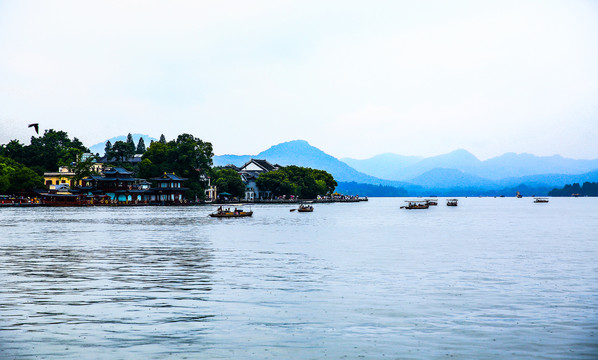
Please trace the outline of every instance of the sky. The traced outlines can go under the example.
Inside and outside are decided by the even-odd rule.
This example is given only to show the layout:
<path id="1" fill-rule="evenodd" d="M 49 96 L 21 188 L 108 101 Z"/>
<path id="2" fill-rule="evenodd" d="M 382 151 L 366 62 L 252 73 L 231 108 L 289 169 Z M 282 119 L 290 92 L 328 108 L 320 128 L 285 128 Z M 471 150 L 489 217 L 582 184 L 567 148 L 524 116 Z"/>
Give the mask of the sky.
<path id="1" fill-rule="evenodd" d="M 40 132 L 46 129 L 62 130 L 90 146 L 116 136 L 139 132 L 157 138 L 163 133 L 168 140 L 186 132 L 213 144 L 215 154 L 255 154 L 281 142 L 302 139 L 336 157 L 366 158 L 383 153 L 430 156 L 465 148 L 482 160 L 510 152 L 547 156 L 555 154 L 578 159 L 598 159 L 598 1 L 507 0 L 503 1 L 216 1 L 0 1 L 0 145 L 16 138 L 26 145 L 34 134 L 28 123 L 40 123 Z"/>

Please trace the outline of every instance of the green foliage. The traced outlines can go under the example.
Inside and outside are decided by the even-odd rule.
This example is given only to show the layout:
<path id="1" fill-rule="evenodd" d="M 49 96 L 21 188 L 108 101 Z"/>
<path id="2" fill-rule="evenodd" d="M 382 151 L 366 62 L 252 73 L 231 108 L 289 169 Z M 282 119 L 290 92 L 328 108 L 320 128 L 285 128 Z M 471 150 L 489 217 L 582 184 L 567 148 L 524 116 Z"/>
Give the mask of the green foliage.
<path id="1" fill-rule="evenodd" d="M 131 154 L 135 154 L 136 148 L 133 138 L 131 133 L 128 133 L 126 141 L 126 143 L 129 149 L 128 150 Z"/>
<path id="2" fill-rule="evenodd" d="M 145 152 L 143 158 L 138 167 L 138 175 L 143 178 L 147 179 L 159 176 L 166 172 L 173 172 L 180 176 L 188 179 L 186 186 L 191 189 L 187 195 L 190 199 L 196 197 L 202 198 L 205 196 L 203 183 L 199 179 L 201 174 L 207 174 L 211 168 L 213 155 L 212 144 L 204 141 L 189 134 L 183 134 L 178 136 L 176 140 L 171 141 L 167 143 L 157 142 L 152 142 Z"/>
<path id="3" fill-rule="evenodd" d="M 159 139 L 159 142 L 163 144 L 166 144 L 166 140 L 164 135 L 162 133 Z"/>
<path id="4" fill-rule="evenodd" d="M 21 192 L 43 187 L 43 178 L 32 170 L 21 164 L 9 158 L 0 156 L 0 193 L 8 194 Z"/>
<path id="5" fill-rule="evenodd" d="M 76 163 L 71 167 L 74 173 L 73 179 L 76 185 L 81 179 L 92 175 L 96 173 L 92 171 L 92 167 L 98 158 L 94 155 L 84 158 L 80 155 L 77 159 Z"/>
<path id="6" fill-rule="evenodd" d="M 69 139 L 67 132 L 50 129 L 45 131 L 43 135 L 38 137 L 31 137 L 31 144 L 26 146 L 21 144 L 16 140 L 12 140 L 6 145 L 0 146 L 0 155 L 10 158 L 30 168 L 37 169 L 37 172 L 46 172 L 56 171 L 60 165 L 68 165 L 76 160 L 78 156 L 85 152 L 89 151 L 78 138 Z"/>
<path id="7" fill-rule="evenodd" d="M 136 154 L 143 154 L 146 150 L 145 142 L 144 141 L 142 137 L 140 137 L 136 148 Z"/>
<path id="8" fill-rule="evenodd" d="M 212 171 L 212 175 L 213 183 L 217 188 L 219 193 L 226 192 L 230 193 L 233 197 L 241 198 L 244 196 L 245 190 L 245 185 L 242 180 L 239 174 L 235 170 L 231 169 L 220 169 Z"/>
<path id="9" fill-rule="evenodd" d="M 264 173 L 259 176 L 256 181 L 257 186 L 261 189 L 271 191 L 275 196 L 288 195 L 293 195 L 306 199 L 315 198 L 319 195 L 325 195 L 333 192 L 337 184 L 333 177 L 327 171 L 296 166 L 287 166 L 275 171 Z"/>
<path id="10" fill-rule="evenodd" d="M 108 140 L 105 145 L 105 147 L 104 152 L 106 156 L 109 154 L 112 148 L 112 143 Z"/>
<path id="11" fill-rule="evenodd" d="M 589 182 L 585 182 L 581 187 L 579 183 L 569 184 L 565 185 L 562 189 L 555 189 L 551 190 L 548 194 L 550 196 L 598 196 L 598 183 Z"/>
<path id="12" fill-rule="evenodd" d="M 132 150 L 131 147 L 127 142 L 120 141 L 116 141 L 109 152 L 106 155 L 108 159 L 115 159 L 123 165 L 126 160 L 134 155 L 134 145 Z"/>

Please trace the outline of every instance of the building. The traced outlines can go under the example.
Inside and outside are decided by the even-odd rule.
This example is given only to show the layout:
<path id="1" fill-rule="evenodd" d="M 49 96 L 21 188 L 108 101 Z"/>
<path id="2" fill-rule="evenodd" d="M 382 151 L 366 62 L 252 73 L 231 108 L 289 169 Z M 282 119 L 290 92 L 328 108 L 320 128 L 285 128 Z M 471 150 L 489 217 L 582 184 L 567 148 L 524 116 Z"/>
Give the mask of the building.
<path id="1" fill-rule="evenodd" d="M 280 167 L 277 165 L 273 165 L 264 159 L 265 160 L 257 159 L 251 159 L 239 168 L 238 172 L 242 179 L 246 187 L 244 200 L 253 201 L 256 199 L 269 199 L 272 195 L 270 191 L 263 191 L 258 188 L 255 180 L 263 173 L 277 170 Z"/>
<path id="2" fill-rule="evenodd" d="M 57 187 L 65 184 L 73 188 L 78 185 L 81 185 L 81 182 L 75 183 L 74 178 L 75 174 L 69 167 L 65 166 L 60 166 L 58 172 L 44 172 L 44 182 L 47 189 L 53 190 Z"/>
<path id="3" fill-rule="evenodd" d="M 44 183 L 48 190 L 55 190 L 57 185 L 67 184 L 70 188 L 74 188 L 82 185 L 82 181 L 80 180 L 75 183 L 73 179 L 76 175 L 72 168 L 67 166 L 60 166 L 58 172 L 48 172 L 44 173 Z M 94 162 L 90 168 L 91 172 L 96 173 L 101 173 L 104 169 L 103 163 L 98 162 Z M 88 159 L 92 154 L 88 153 L 84 153 L 81 157 L 82 161 Z"/>
<path id="4" fill-rule="evenodd" d="M 217 192 L 217 187 L 211 185 L 211 177 L 210 177 L 203 174 L 200 176 L 200 180 L 205 184 L 207 184 L 205 191 L 205 201 L 208 202 L 212 202 L 216 200 Z"/>
<path id="5" fill-rule="evenodd" d="M 125 203 L 137 201 L 144 201 L 143 193 L 146 191 L 142 190 L 137 186 L 140 179 L 132 177 L 133 172 L 127 170 L 119 167 L 105 169 L 102 176 L 95 175 L 82 179 L 81 191 L 87 192 L 91 195 L 102 194 L 109 196 L 112 201 Z"/>
<path id="6" fill-rule="evenodd" d="M 181 186 L 185 180 L 189 180 L 186 178 L 182 178 L 172 173 L 165 173 L 162 176 L 150 179 L 156 186 L 151 188 L 150 201 L 152 202 L 173 203 L 175 204 L 184 202 L 184 192 L 190 189 Z"/>

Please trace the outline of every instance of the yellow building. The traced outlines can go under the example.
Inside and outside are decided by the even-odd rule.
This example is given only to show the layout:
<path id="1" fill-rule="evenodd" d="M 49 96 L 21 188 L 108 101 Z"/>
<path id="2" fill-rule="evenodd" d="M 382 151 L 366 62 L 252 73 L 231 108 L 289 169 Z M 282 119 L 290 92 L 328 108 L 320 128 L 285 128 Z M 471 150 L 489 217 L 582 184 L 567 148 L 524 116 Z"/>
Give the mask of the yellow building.
<path id="1" fill-rule="evenodd" d="M 44 182 L 47 188 L 52 190 L 56 189 L 56 185 L 67 184 L 73 189 L 76 185 L 82 185 L 80 181 L 76 184 L 72 179 L 75 175 L 75 173 L 71 171 L 70 167 L 63 166 L 60 167 L 58 172 L 50 172 L 44 173 Z"/>
<path id="2" fill-rule="evenodd" d="M 82 184 L 81 179 L 75 184 L 73 178 L 75 174 L 69 167 L 65 166 L 61 166 L 58 172 L 48 172 L 44 173 L 44 183 L 49 190 L 55 190 L 57 185 L 67 184 L 70 188 L 74 188 L 76 186 L 81 186 Z M 94 163 L 91 168 L 91 171 L 100 173 L 99 172 L 103 171 L 103 164 L 98 163 Z"/>

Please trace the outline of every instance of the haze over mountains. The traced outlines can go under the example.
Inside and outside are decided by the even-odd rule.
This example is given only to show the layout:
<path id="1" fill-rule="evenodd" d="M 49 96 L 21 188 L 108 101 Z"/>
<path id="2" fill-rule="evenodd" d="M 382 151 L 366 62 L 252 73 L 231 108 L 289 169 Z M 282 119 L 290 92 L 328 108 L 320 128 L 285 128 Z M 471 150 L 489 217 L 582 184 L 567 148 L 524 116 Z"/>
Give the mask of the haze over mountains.
<path id="1" fill-rule="evenodd" d="M 509 153 L 482 161 L 466 150 L 460 149 L 449 153 L 431 157 L 409 156 L 388 153 L 361 160 L 350 158 L 337 159 L 303 140 L 295 140 L 274 145 L 256 155 L 216 155 L 213 159 L 214 166 L 224 166 L 230 164 L 240 166 L 252 158 L 265 159 L 274 164 L 303 166 L 325 170 L 332 174 L 339 184 L 339 192 L 372 196 L 428 196 L 432 194 L 440 196 L 513 195 L 518 191 L 526 195 L 546 195 L 551 189 L 562 187 L 566 184 L 598 181 L 598 159 L 590 160 L 580 160 L 564 158 L 558 155 L 541 157 L 525 153 L 521 154 Z M 148 147 L 152 140 L 158 140 L 147 135 L 133 134 L 135 144 L 141 136 Z M 103 154 L 105 142 L 93 145 L 90 150 L 95 153 Z M 109 139 L 112 143 L 126 140 L 126 135 Z"/>
<path id="2" fill-rule="evenodd" d="M 507 191 L 510 196 L 520 189 L 538 195 L 543 195 L 552 188 L 575 182 L 598 181 L 598 160 L 578 160 L 564 158 L 558 155 L 543 157 L 530 154 L 521 154 L 509 153 L 483 161 L 479 160 L 472 154 L 462 149 L 438 156 L 430 157 L 405 156 L 393 154 L 381 154 L 365 160 L 346 158 L 340 160 L 314 147 L 302 140 L 296 140 L 275 145 L 257 155 L 222 155 L 214 157 L 214 166 L 223 166 L 228 164 L 241 165 L 251 158 L 266 159 L 270 162 L 282 165 L 296 165 L 322 169 L 331 173 L 339 183 L 339 188 L 350 182 L 374 185 L 390 186 L 405 189 L 410 195 L 431 194 L 451 196 L 468 195 L 497 195 Z"/>

